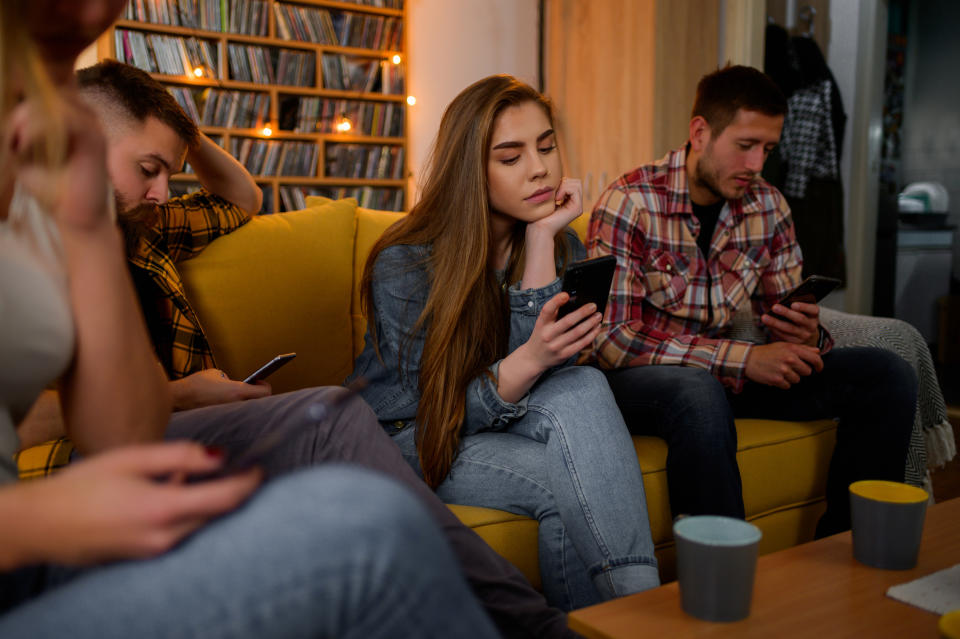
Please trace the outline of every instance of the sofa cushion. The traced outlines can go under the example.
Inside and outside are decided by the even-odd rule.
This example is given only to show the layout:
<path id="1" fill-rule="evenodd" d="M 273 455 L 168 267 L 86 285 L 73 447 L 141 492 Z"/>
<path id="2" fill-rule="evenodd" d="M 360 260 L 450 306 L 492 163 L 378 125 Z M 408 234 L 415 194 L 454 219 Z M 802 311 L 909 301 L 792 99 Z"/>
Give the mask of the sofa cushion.
<path id="1" fill-rule="evenodd" d="M 538 523 L 533 519 L 503 511 L 475 506 L 448 505 L 460 521 L 469 527 L 501 555 L 517 567 L 538 591 L 541 587 L 539 568 L 538 533 Z"/>
<path id="2" fill-rule="evenodd" d="M 179 265 L 188 296 L 209 339 L 219 366 L 235 379 L 242 379 L 279 353 L 294 351 L 298 357 L 269 378 L 275 393 L 313 386 L 339 384 L 351 372 L 354 358 L 350 313 L 352 291 L 356 200 L 344 199 L 294 212 L 255 217 L 237 231 L 217 239 L 198 256 Z"/>
<path id="3" fill-rule="evenodd" d="M 746 519 L 753 520 L 777 511 L 822 500 L 825 490 L 826 470 L 834 449 L 836 422 L 829 420 L 794 422 L 760 419 L 737 419 L 736 423 L 738 442 L 737 459 L 743 485 Z M 672 515 L 669 504 L 666 473 L 667 446 L 664 440 L 656 437 L 634 436 L 633 441 L 643 473 L 653 540 L 659 546 L 672 540 Z"/>
<path id="4" fill-rule="evenodd" d="M 374 244 L 387 228 L 403 217 L 405 213 L 370 209 L 358 207 L 356 213 L 356 231 L 354 240 L 353 285 L 351 304 L 351 323 L 353 335 L 354 358 L 359 355 L 364 346 L 366 319 L 362 313 L 360 291 L 363 272 L 367 258 Z M 306 200 L 307 206 L 321 206 L 333 201 L 323 196 L 307 196 Z"/>

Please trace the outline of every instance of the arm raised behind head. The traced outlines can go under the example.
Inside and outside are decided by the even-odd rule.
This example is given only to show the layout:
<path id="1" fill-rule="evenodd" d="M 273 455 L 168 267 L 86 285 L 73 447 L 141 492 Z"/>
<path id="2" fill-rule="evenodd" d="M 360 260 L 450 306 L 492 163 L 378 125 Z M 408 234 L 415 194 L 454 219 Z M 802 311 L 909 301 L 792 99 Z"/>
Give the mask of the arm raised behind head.
<path id="1" fill-rule="evenodd" d="M 187 160 L 193 168 L 201 184 L 209 191 L 236 205 L 249 215 L 256 215 L 261 209 L 263 194 L 246 168 L 233 157 L 204 134 L 200 133 L 197 146 L 188 152 Z"/>

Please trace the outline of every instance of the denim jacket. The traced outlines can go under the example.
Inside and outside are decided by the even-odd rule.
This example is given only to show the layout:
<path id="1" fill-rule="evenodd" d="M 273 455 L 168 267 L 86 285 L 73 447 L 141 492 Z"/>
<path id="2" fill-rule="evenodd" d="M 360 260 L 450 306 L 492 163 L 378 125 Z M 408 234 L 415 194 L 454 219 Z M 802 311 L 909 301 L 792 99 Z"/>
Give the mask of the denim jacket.
<path id="1" fill-rule="evenodd" d="M 414 422 L 419 402 L 419 367 L 425 339 L 425 327 L 411 338 L 410 334 L 426 303 L 429 292 L 428 262 L 431 249 L 425 245 L 395 245 L 382 250 L 374 265 L 372 289 L 375 321 L 381 360 L 374 351 L 370 324 L 366 332 L 364 349 L 356 360 L 354 370 L 347 382 L 362 376 L 367 383 L 360 393 L 390 433 L 394 434 Z M 469 435 L 485 430 L 499 430 L 526 413 L 527 394 L 514 404 L 503 400 L 496 391 L 499 360 L 488 367 L 492 377 L 482 373 L 468 384 L 462 435 Z M 542 288 L 522 290 L 515 284 L 508 289 L 510 316 L 509 353 L 529 339 L 543 305 L 561 290 L 560 280 L 556 279 Z M 570 262 L 585 259 L 585 249 L 575 234 L 568 229 L 566 233 Z"/>

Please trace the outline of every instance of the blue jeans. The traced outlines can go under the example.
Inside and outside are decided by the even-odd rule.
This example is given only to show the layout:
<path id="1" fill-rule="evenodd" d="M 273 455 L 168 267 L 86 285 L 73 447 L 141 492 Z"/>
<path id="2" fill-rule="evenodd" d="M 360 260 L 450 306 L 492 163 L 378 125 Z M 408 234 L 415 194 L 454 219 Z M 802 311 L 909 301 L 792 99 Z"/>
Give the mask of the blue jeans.
<path id="1" fill-rule="evenodd" d="M 465 437 L 448 478 L 438 487 L 437 496 L 449 503 L 495 508 L 535 518 L 539 523 L 539 560 L 544 592 L 550 604 L 568 610 L 655 587 L 659 581 L 640 468 L 629 434 L 602 373 L 589 367 L 568 367 L 548 373 L 530 390 L 526 413 L 503 431 L 481 433 Z M 419 470 L 413 428 L 406 428 L 393 436 L 410 464 Z"/>
<path id="2" fill-rule="evenodd" d="M 328 463 L 349 463 L 386 475 L 401 484 L 418 499 L 439 526 L 459 563 L 465 577 L 487 612 L 505 637 L 570 637 L 565 614 L 547 606 L 544 597 L 532 587 L 517 569 L 462 523 L 409 466 L 368 405 L 358 397 L 340 404 L 329 418 L 319 422 L 309 417 L 309 408 L 316 402 L 326 402 L 347 391 L 340 387 L 323 387 L 303 390 L 259 399 L 214 406 L 175 413 L 169 422 L 167 439 L 188 439 L 224 448 L 230 456 L 246 449 L 275 429 L 293 427 L 291 434 L 260 463 L 269 478 L 299 468 Z"/>
<path id="3" fill-rule="evenodd" d="M 331 466 L 299 472 L 266 484 L 244 507 L 208 525 L 169 552 L 149 560 L 116 563 L 80 572 L 74 579 L 15 607 L 0 617 L 0 636 L 7 637 L 137 637 L 272 637 L 495 637 L 497 632 L 480 607 L 457 569 L 447 544 L 417 500 L 400 487 L 372 473 L 343 466 Z"/>
<path id="4" fill-rule="evenodd" d="M 837 442 L 829 467 L 826 493 L 827 511 L 816 527 L 820 537 L 850 528 L 848 485 L 859 479 L 883 479 L 902 481 L 916 402 L 917 378 L 909 364 L 889 351 L 872 348 L 840 348 L 823 355 L 824 370 L 806 377 L 786 391 L 748 381 L 741 394 L 730 393 L 706 370 L 674 366 L 645 366 L 608 372 L 608 380 L 632 433 L 661 436 L 668 444 L 667 476 L 672 514 L 719 514 L 743 518 L 744 512 L 741 481 L 736 460 L 737 436 L 734 424 L 735 416 L 799 421 L 838 417 Z"/>

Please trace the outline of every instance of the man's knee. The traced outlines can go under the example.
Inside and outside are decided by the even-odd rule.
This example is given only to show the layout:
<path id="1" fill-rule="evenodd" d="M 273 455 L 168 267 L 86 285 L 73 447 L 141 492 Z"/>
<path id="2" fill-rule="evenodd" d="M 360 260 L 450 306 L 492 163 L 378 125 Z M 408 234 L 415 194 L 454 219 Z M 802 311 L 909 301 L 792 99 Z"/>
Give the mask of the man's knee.
<path id="1" fill-rule="evenodd" d="M 873 390 L 894 395 L 915 396 L 917 389 L 917 376 L 912 366 L 894 352 L 885 349 L 873 347 L 837 348 L 825 357 L 824 364 L 837 370 L 852 381 L 859 381 L 865 390 Z"/>
<path id="2" fill-rule="evenodd" d="M 621 408 L 635 419 L 652 419 L 657 421 L 655 431 L 669 443 L 683 441 L 708 448 L 718 444 L 735 442 L 736 435 L 733 425 L 733 413 L 723 385 L 707 370 L 692 367 L 652 365 L 617 371 L 609 376 L 611 387 Z"/>
<path id="3" fill-rule="evenodd" d="M 397 482 L 381 474 L 354 466 L 339 464 L 328 464 L 321 467 L 301 470 L 266 484 L 254 502 L 254 507 L 264 509 L 260 516 L 269 520 L 272 512 L 284 512 L 288 519 L 292 517 L 288 510 L 295 510 L 304 527 L 322 529 L 324 538 L 328 541 L 339 539 L 345 544 L 369 544 L 381 547 L 389 542 L 385 538 L 410 539 L 411 535 L 434 534 L 434 524 L 424 508 L 412 494 Z"/>

